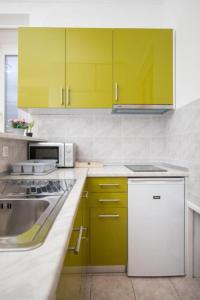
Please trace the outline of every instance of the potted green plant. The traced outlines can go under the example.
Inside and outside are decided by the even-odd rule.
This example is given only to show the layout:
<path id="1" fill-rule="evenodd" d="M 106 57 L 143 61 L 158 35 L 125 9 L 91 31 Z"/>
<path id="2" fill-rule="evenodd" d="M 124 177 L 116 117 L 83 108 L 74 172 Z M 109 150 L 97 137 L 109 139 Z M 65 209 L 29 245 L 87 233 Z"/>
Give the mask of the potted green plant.
<path id="1" fill-rule="evenodd" d="M 33 130 L 34 125 L 34 121 L 33 121 L 29 123 L 28 124 L 28 128 L 27 129 L 26 136 L 32 137 L 33 135 L 32 128 Z"/>
<path id="2" fill-rule="evenodd" d="M 12 132 L 15 134 L 20 135 L 24 135 L 25 130 L 28 128 L 29 123 L 24 120 L 26 119 L 14 119 L 10 120 L 12 128 Z"/>

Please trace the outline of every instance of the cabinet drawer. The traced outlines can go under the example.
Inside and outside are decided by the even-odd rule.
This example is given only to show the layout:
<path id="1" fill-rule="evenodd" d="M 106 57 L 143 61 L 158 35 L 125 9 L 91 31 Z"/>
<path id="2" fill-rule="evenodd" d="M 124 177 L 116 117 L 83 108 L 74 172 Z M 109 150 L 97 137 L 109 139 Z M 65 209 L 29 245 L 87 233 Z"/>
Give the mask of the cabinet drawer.
<path id="1" fill-rule="evenodd" d="M 127 207 L 127 202 L 128 194 L 126 193 L 89 193 L 89 206 L 92 207 L 100 207 L 104 208 L 109 207 Z"/>
<path id="2" fill-rule="evenodd" d="M 127 192 L 128 187 L 127 182 L 127 178 L 118 177 L 120 178 L 112 177 L 102 177 L 104 178 L 99 177 L 97 178 L 88 178 L 88 190 L 91 192 Z"/>
<path id="3" fill-rule="evenodd" d="M 127 208 L 90 208 L 90 232 L 91 236 L 90 243 L 90 261 L 91 265 L 125 265 L 127 262 Z"/>

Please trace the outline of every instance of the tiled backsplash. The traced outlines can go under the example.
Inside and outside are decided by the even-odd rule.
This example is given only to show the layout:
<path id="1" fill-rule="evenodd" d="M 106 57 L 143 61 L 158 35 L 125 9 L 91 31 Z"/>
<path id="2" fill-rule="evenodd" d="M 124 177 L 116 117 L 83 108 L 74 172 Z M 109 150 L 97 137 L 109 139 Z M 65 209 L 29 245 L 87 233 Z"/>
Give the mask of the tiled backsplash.
<path id="1" fill-rule="evenodd" d="M 163 139 L 163 116 L 120 115 L 100 114 L 86 115 L 81 114 L 77 115 L 62 115 L 58 116 L 52 115 L 44 115 L 34 116 L 37 125 L 35 129 L 35 134 L 47 139 L 55 141 L 72 141 L 76 143 L 78 147 L 78 160 L 85 161 L 96 160 L 101 161 L 106 164 L 125 164 L 140 160 L 145 161 L 152 160 L 159 160 L 163 152 L 162 145 L 164 144 Z"/>
<path id="2" fill-rule="evenodd" d="M 34 116 L 36 123 L 35 134 L 48 139 L 58 141 L 72 141 L 78 144 L 78 160 L 97 160 L 101 161 L 105 164 L 127 164 L 137 162 L 150 162 L 163 161 L 174 164 L 187 167 L 190 171 L 190 176 L 188 182 L 188 188 L 190 195 L 200 198 L 200 103 L 200 99 L 193 102 L 174 111 L 161 116 L 127 115 L 117 115 L 99 114 L 87 115 L 83 114 L 75 115 L 62 115 L 58 116 L 52 115 L 40 115 Z"/>
<path id="3" fill-rule="evenodd" d="M 27 142 L 23 141 L 21 141 L 2 139 L 0 137 L 0 172 L 3 172 L 9 170 L 12 163 L 24 160 L 28 159 L 27 158 Z M 3 146 L 8 146 L 8 157 L 4 157 L 2 156 Z"/>
<path id="4" fill-rule="evenodd" d="M 200 202 L 200 99 L 199 99 L 185 106 L 184 106 L 172 113 L 173 112 L 168 113 L 164 118 L 163 123 L 163 135 L 164 139 L 163 152 L 163 160 L 164 160 L 173 164 L 184 166 L 189 168 L 190 175 L 188 181 L 188 190 L 191 197 L 199 198 Z"/>

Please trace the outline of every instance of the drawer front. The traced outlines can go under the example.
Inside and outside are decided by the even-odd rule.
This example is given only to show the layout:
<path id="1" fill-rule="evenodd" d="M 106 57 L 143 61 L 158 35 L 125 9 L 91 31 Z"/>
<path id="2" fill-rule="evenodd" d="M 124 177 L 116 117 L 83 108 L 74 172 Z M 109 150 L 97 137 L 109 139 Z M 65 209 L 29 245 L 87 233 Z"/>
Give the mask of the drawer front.
<path id="1" fill-rule="evenodd" d="M 96 178 L 88 178 L 87 182 L 88 190 L 91 192 L 109 192 L 113 193 L 118 192 L 127 192 L 128 188 L 128 182 L 127 178 L 117 177 L 104 177 L 102 178 L 100 177 Z"/>
<path id="2" fill-rule="evenodd" d="M 127 208 L 90 208 L 90 232 L 91 236 L 90 243 L 90 264 L 98 266 L 99 265 L 127 265 Z"/>
<path id="3" fill-rule="evenodd" d="M 126 193 L 110 193 L 106 192 L 108 193 L 89 193 L 89 206 L 92 207 L 100 207 L 104 208 L 109 207 L 126 207 L 128 206 L 127 201 L 128 203 L 128 194 Z"/>

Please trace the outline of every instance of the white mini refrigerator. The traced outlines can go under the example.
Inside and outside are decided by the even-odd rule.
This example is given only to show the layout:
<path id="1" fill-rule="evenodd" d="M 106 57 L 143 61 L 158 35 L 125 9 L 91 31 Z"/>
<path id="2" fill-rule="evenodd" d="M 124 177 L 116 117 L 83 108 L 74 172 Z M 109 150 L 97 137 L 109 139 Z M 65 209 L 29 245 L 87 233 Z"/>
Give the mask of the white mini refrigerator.
<path id="1" fill-rule="evenodd" d="M 137 178 L 128 180 L 128 276 L 176 276 L 185 274 L 185 205 L 184 178 Z"/>

